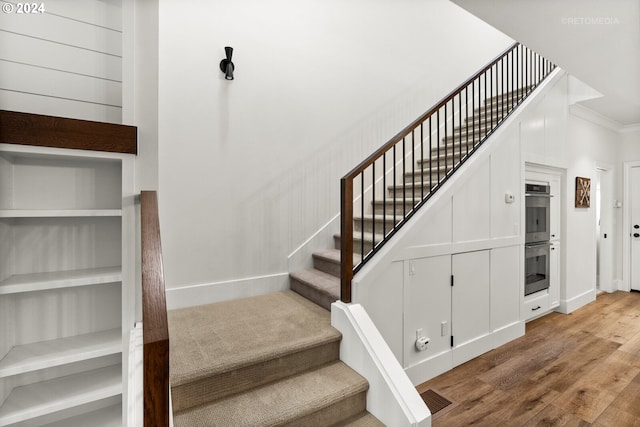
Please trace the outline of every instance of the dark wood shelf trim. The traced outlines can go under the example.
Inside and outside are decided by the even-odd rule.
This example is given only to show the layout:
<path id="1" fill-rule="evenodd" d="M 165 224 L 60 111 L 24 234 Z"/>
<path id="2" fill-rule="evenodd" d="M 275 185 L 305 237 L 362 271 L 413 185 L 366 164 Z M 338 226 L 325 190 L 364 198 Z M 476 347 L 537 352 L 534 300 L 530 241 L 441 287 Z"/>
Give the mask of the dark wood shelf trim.
<path id="1" fill-rule="evenodd" d="M 74 149 L 132 154 L 137 154 L 137 127 L 117 124 L 106 123 L 36 114 L 0 110 L 0 143 L 27 145 L 46 147 Z"/>

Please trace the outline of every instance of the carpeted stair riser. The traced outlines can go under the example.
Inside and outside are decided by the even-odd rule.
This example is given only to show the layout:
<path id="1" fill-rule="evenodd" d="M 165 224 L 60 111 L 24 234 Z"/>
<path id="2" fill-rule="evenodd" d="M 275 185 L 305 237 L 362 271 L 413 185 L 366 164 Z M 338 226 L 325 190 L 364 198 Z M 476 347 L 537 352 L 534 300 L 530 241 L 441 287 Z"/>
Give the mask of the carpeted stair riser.
<path id="1" fill-rule="evenodd" d="M 174 426 L 179 427 L 206 426 L 215 425 L 241 427 L 266 426 L 313 426 L 336 425 L 350 419 L 365 410 L 368 385 L 365 379 L 356 373 L 339 360 L 321 367 L 233 396 L 180 412 L 174 417 Z"/>
<path id="2" fill-rule="evenodd" d="M 290 289 L 299 294 L 327 310 L 331 311 L 331 304 L 340 298 L 340 281 L 339 276 L 335 276 L 316 269 L 309 269 L 290 273 Z"/>
<path id="3" fill-rule="evenodd" d="M 354 256 L 357 260 L 354 265 L 360 261 L 360 256 L 363 252 L 362 251 L 362 246 L 364 243 L 364 254 L 368 253 L 373 247 L 372 237 L 371 233 L 364 233 L 364 240 L 362 239 L 362 235 L 359 231 L 358 233 L 354 233 L 353 240 L 353 248 Z M 334 235 L 334 240 L 335 246 L 338 250 L 340 247 L 340 243 L 341 239 L 340 235 Z M 376 233 L 376 238 L 375 240 L 377 244 L 382 240 L 382 236 Z M 358 255 L 356 258 L 356 254 Z"/>
<path id="4" fill-rule="evenodd" d="M 391 215 L 403 216 L 416 206 L 421 200 L 419 197 L 413 198 L 400 198 L 396 199 L 385 198 L 387 199 L 385 201 L 377 200 L 373 202 L 373 211 L 376 216 Z"/>
<path id="5" fill-rule="evenodd" d="M 375 218 L 371 215 L 367 215 L 363 218 L 359 217 L 354 218 L 354 232 L 356 233 L 363 230 L 367 233 L 371 233 L 384 234 L 385 230 L 387 232 L 393 228 L 394 224 L 396 224 L 403 218 L 390 215 L 381 216 L 376 214 Z"/>
<path id="6" fill-rule="evenodd" d="M 216 400 L 231 396 L 262 385 L 303 372 L 308 369 L 321 366 L 339 358 L 339 341 L 332 341 L 321 345 L 275 359 L 266 360 L 239 370 L 235 370 L 193 381 L 183 385 L 172 387 L 172 402 L 174 411 L 179 412 Z"/>

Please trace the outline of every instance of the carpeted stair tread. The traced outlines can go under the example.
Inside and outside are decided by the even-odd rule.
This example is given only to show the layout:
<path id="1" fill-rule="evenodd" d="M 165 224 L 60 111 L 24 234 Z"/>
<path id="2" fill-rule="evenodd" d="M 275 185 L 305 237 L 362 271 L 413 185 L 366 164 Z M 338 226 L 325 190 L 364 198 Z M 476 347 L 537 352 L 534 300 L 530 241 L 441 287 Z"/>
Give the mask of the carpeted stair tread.
<path id="1" fill-rule="evenodd" d="M 298 271 L 290 273 L 290 286 L 292 290 L 298 293 L 326 310 L 331 311 L 331 304 L 340 298 L 340 279 L 334 275 L 314 268 Z"/>
<path id="2" fill-rule="evenodd" d="M 241 427 L 288 425 L 332 425 L 337 424 L 363 411 L 366 399 L 365 395 L 368 385 L 366 380 L 343 363 L 338 361 L 317 369 L 278 381 L 250 391 L 178 413 L 174 418 L 175 427 L 210 426 L 215 425 Z"/>
<path id="3" fill-rule="evenodd" d="M 168 311 L 170 339 L 171 383 L 173 387 L 225 372 L 230 372 L 269 359 L 276 359 L 288 354 L 303 351 L 326 343 L 339 342 L 341 334 L 330 325 L 330 313 L 292 291 L 285 291 L 265 295 Z"/>
<path id="4" fill-rule="evenodd" d="M 385 424 L 384 424 L 369 412 L 365 412 L 360 414 L 334 427 L 385 427 Z"/>

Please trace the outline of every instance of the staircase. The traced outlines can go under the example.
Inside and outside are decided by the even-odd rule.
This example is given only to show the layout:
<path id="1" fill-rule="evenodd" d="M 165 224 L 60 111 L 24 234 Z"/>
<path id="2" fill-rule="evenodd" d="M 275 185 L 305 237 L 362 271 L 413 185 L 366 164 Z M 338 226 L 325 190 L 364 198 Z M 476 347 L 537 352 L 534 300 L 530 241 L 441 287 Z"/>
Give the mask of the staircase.
<path id="1" fill-rule="evenodd" d="M 461 160 L 472 154 L 480 141 L 524 96 L 532 88 L 528 87 L 521 90 L 515 91 L 487 99 L 483 106 L 474 110 L 472 115 L 460 125 L 454 127 L 452 134 L 442 137 L 440 146 L 432 147 L 431 151 L 423 150 L 426 157 L 416 160 L 416 169 L 405 172 L 395 185 L 387 185 L 387 197 L 383 200 L 376 200 L 371 203 L 368 213 L 354 218 L 353 248 L 354 252 L 354 265 L 360 262 L 361 256 L 370 252 L 375 244 L 383 240 L 382 230 L 390 231 L 394 225 L 401 221 L 405 212 L 409 212 L 420 201 L 421 197 L 437 185 L 439 176 L 441 181 Z M 334 237 L 334 248 L 313 252 L 313 268 L 290 273 L 290 287 L 294 291 L 328 310 L 333 302 L 340 299 L 340 252 L 341 236 L 337 233 Z"/>
<path id="2" fill-rule="evenodd" d="M 170 377 L 175 427 L 207 426 L 383 426 L 381 422 L 366 411 L 367 381 L 339 360 L 340 333 L 330 325 L 330 313 L 292 291 L 287 291 L 266 295 L 170 311 L 168 312 L 171 353 Z"/>

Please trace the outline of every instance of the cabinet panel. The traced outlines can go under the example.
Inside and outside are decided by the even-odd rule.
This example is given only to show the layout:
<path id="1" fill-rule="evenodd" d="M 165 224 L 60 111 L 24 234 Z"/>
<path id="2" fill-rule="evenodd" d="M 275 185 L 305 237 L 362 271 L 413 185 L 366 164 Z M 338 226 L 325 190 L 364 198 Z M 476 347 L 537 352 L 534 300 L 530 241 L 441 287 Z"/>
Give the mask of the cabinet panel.
<path id="1" fill-rule="evenodd" d="M 553 308 L 559 306 L 560 284 L 560 262 L 561 246 L 560 242 L 553 242 L 550 248 L 550 280 L 549 285 L 550 307 Z"/>
<path id="2" fill-rule="evenodd" d="M 520 293 L 522 292 L 520 276 L 520 249 L 518 245 L 512 247 L 500 248 L 491 250 L 491 330 L 495 330 L 513 323 L 519 320 Z"/>
<path id="3" fill-rule="evenodd" d="M 455 346 L 459 345 L 491 332 L 490 317 L 490 251 L 472 252 L 452 255 L 452 273 L 454 277 L 454 285 L 452 289 L 452 328 Z"/>
<path id="4" fill-rule="evenodd" d="M 450 350 L 451 304 L 451 288 L 450 284 L 451 266 L 451 259 L 449 255 L 408 261 L 404 262 L 409 272 L 404 294 L 404 366 L 407 367 L 441 353 Z M 422 329 L 424 334 L 431 339 L 426 351 L 418 351 L 415 346 L 417 329 Z"/>
<path id="5" fill-rule="evenodd" d="M 490 238 L 491 214 L 490 162 L 486 160 L 473 175 L 473 179 L 466 180 L 455 192 L 453 196 L 452 208 L 453 212 L 453 241 L 458 242 L 482 240 Z"/>
<path id="6" fill-rule="evenodd" d="M 561 236 L 561 177 L 557 175 L 549 175 L 549 182 L 551 198 L 550 201 L 550 240 L 559 240 Z"/>

